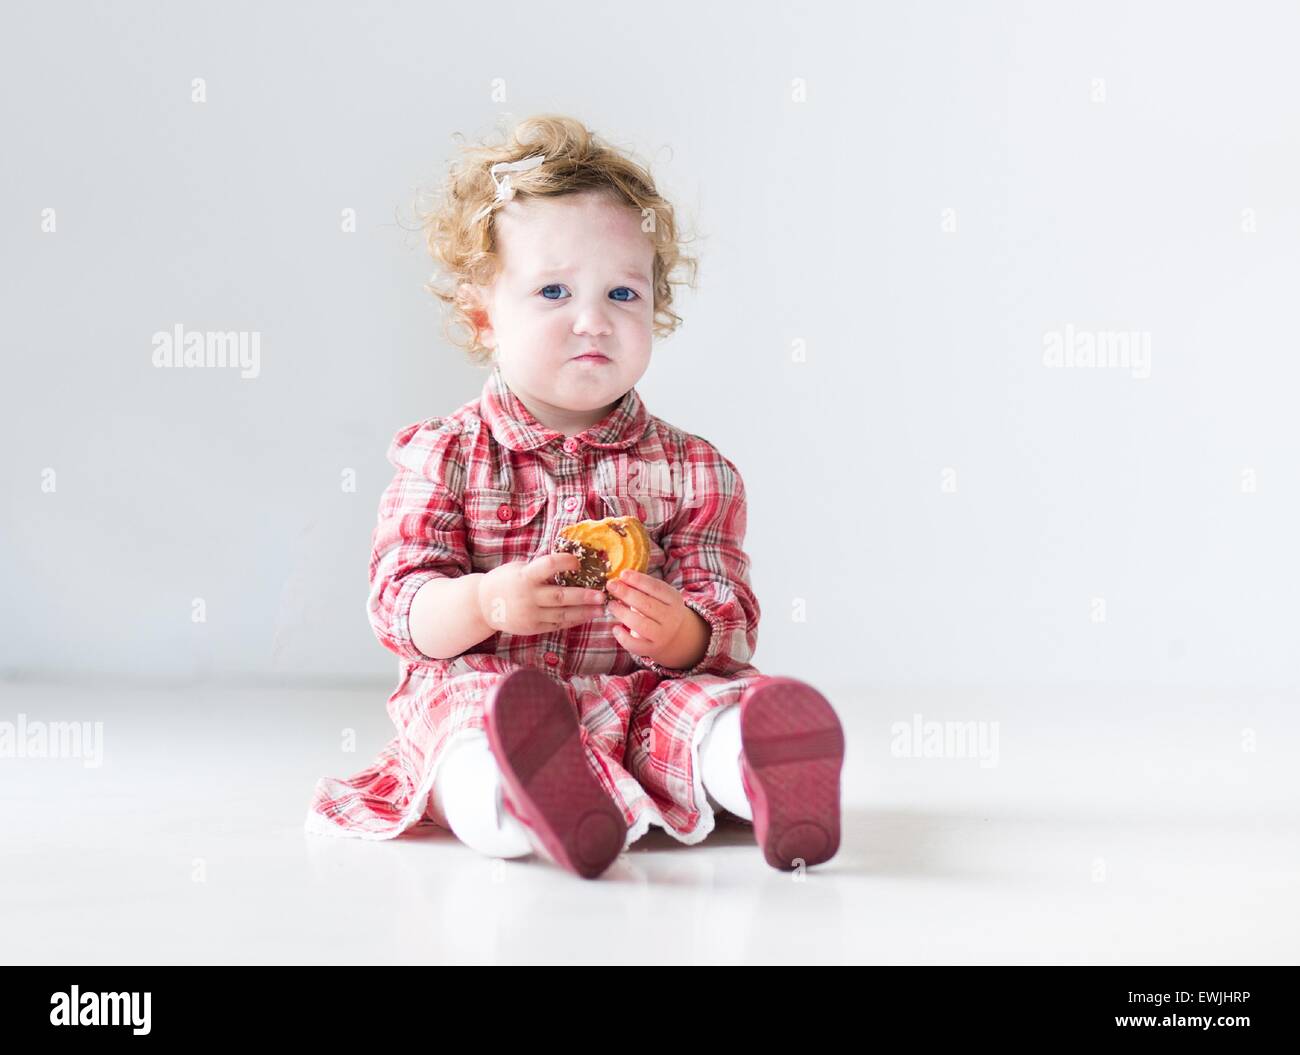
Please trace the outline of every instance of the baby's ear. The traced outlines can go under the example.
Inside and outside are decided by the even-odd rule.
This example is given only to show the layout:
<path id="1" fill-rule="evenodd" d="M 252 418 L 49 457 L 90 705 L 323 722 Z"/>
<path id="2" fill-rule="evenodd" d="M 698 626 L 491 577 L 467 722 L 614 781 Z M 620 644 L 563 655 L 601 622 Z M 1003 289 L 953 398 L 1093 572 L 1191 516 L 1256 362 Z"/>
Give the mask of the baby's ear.
<path id="1" fill-rule="evenodd" d="M 486 347 L 494 349 L 496 342 L 482 287 L 469 283 L 462 282 L 457 287 L 457 301 L 466 316 L 474 327 L 476 340 Z"/>

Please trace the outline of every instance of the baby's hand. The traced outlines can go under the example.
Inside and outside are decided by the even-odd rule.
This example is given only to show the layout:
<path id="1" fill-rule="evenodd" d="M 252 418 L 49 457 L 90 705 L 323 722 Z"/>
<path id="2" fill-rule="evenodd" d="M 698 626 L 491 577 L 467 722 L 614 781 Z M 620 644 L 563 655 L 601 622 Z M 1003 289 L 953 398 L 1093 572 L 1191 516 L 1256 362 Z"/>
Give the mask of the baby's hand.
<path id="1" fill-rule="evenodd" d="M 478 599 L 481 617 L 495 630 L 522 636 L 547 633 L 583 623 L 603 613 L 606 596 L 603 591 L 577 587 L 559 586 L 550 581 L 557 573 L 576 571 L 581 564 L 576 554 L 546 554 L 530 561 L 515 561 L 504 564 L 487 572 L 479 583 Z"/>
<path id="2" fill-rule="evenodd" d="M 691 666 L 681 659 L 699 650 L 698 634 L 693 639 L 688 632 L 696 629 L 694 622 L 705 622 L 685 605 L 682 593 L 669 583 L 646 574 L 626 570 L 618 578 L 607 582 L 607 590 L 613 599 L 609 603 L 609 612 L 618 622 L 613 628 L 614 637 L 626 651 L 645 656 L 670 667 Z M 708 641 L 706 625 L 704 643 Z"/>

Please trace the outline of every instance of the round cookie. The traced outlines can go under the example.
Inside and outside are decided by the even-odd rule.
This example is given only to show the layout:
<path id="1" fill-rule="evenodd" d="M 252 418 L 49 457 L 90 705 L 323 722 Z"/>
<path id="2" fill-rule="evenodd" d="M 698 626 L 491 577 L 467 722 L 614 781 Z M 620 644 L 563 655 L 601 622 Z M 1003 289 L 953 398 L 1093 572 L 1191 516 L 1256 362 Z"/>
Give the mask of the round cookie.
<path id="1" fill-rule="evenodd" d="M 574 553 L 582 562 L 577 572 L 558 572 L 553 581 L 558 585 L 604 589 L 606 582 L 628 569 L 646 573 L 649 565 L 650 538 L 644 524 L 635 516 L 624 516 L 582 521 L 561 529 L 554 545 L 554 552 Z"/>

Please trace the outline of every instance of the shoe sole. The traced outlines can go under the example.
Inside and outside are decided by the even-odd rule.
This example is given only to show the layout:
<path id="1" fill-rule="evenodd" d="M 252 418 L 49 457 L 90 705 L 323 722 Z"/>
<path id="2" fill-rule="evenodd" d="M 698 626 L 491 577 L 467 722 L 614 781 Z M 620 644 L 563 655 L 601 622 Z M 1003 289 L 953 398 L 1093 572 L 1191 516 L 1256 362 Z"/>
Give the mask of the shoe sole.
<path id="1" fill-rule="evenodd" d="M 628 829 L 624 818 L 591 769 L 579 731 L 577 715 L 562 688 L 548 676 L 534 669 L 510 671 L 497 685 L 486 702 L 486 728 L 490 746 L 502 772 L 508 810 L 533 831 L 555 863 L 585 878 L 596 878 L 622 853 Z"/>
<path id="2" fill-rule="evenodd" d="M 752 807 L 755 836 L 769 865 L 784 870 L 822 863 L 836 854 L 840 841 L 840 784 L 845 746 L 843 728 L 834 710 L 825 697 L 804 682 L 787 678 L 770 678 L 747 691 L 740 715 L 742 749 L 740 760 L 743 785 Z"/>

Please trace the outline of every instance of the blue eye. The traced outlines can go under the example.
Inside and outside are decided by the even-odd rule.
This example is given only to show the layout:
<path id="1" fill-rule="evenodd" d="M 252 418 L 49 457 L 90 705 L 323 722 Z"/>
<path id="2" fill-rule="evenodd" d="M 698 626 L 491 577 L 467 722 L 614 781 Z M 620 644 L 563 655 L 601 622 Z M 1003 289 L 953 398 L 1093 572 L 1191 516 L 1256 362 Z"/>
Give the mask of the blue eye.
<path id="1" fill-rule="evenodd" d="M 635 299 L 639 299 L 639 294 L 627 287 L 618 287 L 610 293 L 612 295 L 621 291 L 627 293 L 629 297 L 613 297 L 617 302 L 624 303 L 628 303 Z M 548 284 L 539 290 L 542 296 L 547 299 L 554 300 L 563 299 L 562 297 L 549 295 L 547 291 L 561 291 L 565 288 L 559 284 Z"/>

